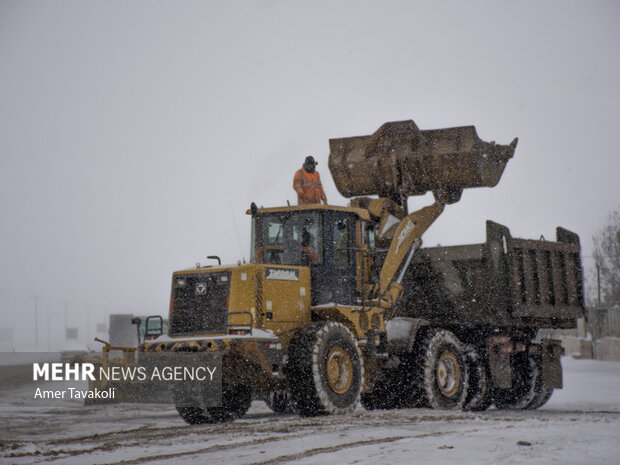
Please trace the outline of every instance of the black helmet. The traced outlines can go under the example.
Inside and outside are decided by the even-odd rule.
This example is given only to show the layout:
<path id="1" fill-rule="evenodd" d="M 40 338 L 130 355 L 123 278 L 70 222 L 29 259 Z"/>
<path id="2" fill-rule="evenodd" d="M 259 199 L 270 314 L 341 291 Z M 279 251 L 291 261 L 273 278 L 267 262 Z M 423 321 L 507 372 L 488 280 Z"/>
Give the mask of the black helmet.
<path id="1" fill-rule="evenodd" d="M 305 168 L 310 171 L 314 169 L 314 167 L 319 163 L 317 162 L 316 162 L 312 156 L 307 156 L 305 160 L 303 165 L 304 167 Z"/>

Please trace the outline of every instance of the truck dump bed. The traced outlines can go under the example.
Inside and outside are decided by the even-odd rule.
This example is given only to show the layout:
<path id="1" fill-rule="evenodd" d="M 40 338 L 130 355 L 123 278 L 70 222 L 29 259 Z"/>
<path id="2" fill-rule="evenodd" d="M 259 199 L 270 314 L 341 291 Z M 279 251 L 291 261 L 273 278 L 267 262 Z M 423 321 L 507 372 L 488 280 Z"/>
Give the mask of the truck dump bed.
<path id="1" fill-rule="evenodd" d="M 452 322 L 456 325 L 467 326 L 485 325 L 502 326 L 522 326 L 542 328 L 575 328 L 576 320 L 584 311 L 583 282 L 579 239 L 577 235 L 562 228 L 557 227 L 557 242 L 542 240 L 528 240 L 511 238 L 509 228 L 487 220 L 487 243 L 447 247 L 422 248 L 416 253 L 405 278 L 405 295 L 399 305 L 397 315 L 420 318 L 441 323 Z"/>

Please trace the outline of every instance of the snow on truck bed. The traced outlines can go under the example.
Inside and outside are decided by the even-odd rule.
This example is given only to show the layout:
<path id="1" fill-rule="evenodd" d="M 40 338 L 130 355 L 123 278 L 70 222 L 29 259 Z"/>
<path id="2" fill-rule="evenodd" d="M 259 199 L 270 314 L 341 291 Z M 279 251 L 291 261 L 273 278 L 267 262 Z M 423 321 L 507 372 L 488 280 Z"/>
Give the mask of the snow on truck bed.
<path id="1" fill-rule="evenodd" d="M 249 412 L 243 419 L 227 424 L 196 426 L 186 426 L 170 404 L 122 404 L 86 407 L 76 400 L 33 400 L 31 388 L 1 393 L 0 401 L 0 463 L 48 463 L 201 464 L 205 463 L 242 464 L 457 464 L 620 464 L 620 363 L 573 359 L 566 356 L 563 360 L 565 389 L 555 392 L 548 404 L 538 411 L 502 411 L 493 409 L 478 413 L 416 409 L 368 412 L 360 408 L 352 415 L 308 418 L 274 414 L 261 402 L 254 402 Z"/>

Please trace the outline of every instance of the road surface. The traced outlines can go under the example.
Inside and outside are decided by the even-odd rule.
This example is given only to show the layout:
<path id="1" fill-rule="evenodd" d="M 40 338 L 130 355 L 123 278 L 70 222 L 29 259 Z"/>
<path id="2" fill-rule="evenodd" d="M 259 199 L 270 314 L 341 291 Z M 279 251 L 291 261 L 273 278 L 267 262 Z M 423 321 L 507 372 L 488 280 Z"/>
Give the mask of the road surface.
<path id="1" fill-rule="evenodd" d="M 493 409 L 477 413 L 415 409 L 369 412 L 362 409 L 345 416 L 306 418 L 272 413 L 263 402 L 256 401 L 243 419 L 228 424 L 189 426 L 184 423 L 170 404 L 122 404 L 86 407 L 76 400 L 50 400 L 32 399 L 32 389 L 3 390 L 0 402 L 0 463 L 105 464 L 205 464 L 385 464 L 551 464 L 620 464 L 620 363 L 577 360 L 567 357 L 563 359 L 565 389 L 556 391 L 548 404 L 538 411 L 504 411 Z"/>

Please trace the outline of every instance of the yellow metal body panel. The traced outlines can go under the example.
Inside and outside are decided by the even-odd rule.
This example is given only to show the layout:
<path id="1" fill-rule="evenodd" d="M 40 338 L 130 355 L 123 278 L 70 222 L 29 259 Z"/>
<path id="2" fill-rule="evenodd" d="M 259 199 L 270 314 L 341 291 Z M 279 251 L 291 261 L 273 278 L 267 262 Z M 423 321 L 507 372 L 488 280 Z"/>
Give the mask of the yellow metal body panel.
<path id="1" fill-rule="evenodd" d="M 255 273 L 255 265 L 244 265 L 231 269 L 231 282 L 228 311 L 229 311 L 228 323 L 232 325 L 247 326 L 253 323 L 255 328 L 260 328 L 256 325 L 260 322 L 260 316 L 257 312 L 256 305 L 256 301 L 257 289 Z M 248 312 L 251 316 L 251 323 L 249 314 L 243 313 L 235 313 L 238 312 Z"/>
<path id="2" fill-rule="evenodd" d="M 332 321 L 336 321 L 345 324 L 355 335 L 358 340 L 365 339 L 369 330 L 381 331 L 385 331 L 384 310 L 377 306 L 361 311 L 360 307 L 335 305 L 331 306 L 318 306 L 312 308 L 312 312 L 319 320 Z"/>
<path id="3" fill-rule="evenodd" d="M 292 333 L 310 322 L 311 293 L 310 272 L 309 267 L 278 265 L 249 264 L 229 267 L 213 267 L 185 270 L 174 273 L 174 276 L 207 273 L 231 272 L 230 293 L 228 303 L 228 324 L 234 327 L 249 327 L 252 322 L 254 328 L 273 331 L 275 335 L 286 341 L 292 337 Z M 214 336 L 211 332 L 202 336 Z"/>
<path id="4" fill-rule="evenodd" d="M 140 352 L 175 352 L 180 351 L 203 352 L 214 352 L 222 355 L 222 369 L 226 375 L 226 379 L 229 383 L 236 379 L 247 381 L 251 378 L 253 388 L 261 390 L 283 389 L 277 384 L 282 378 L 281 373 L 274 372 L 271 359 L 266 354 L 266 344 L 278 344 L 276 337 L 268 338 L 245 336 L 211 336 L 213 337 L 189 339 L 181 337 L 163 341 L 155 341 L 142 344 Z"/>
<path id="5" fill-rule="evenodd" d="M 263 325 L 261 329 L 270 330 L 287 343 L 296 331 L 310 322 L 311 294 L 310 268 L 306 267 L 275 265 L 256 265 L 257 269 L 263 270 L 262 299 L 262 308 L 261 317 Z"/>

